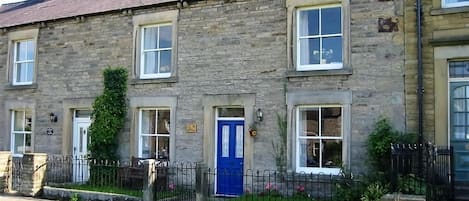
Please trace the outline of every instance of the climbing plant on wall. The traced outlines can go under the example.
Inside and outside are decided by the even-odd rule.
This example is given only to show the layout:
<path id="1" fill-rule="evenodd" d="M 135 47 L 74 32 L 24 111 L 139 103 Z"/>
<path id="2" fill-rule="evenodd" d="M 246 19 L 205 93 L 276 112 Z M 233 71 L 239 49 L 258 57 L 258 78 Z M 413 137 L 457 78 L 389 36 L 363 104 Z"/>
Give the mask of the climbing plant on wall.
<path id="1" fill-rule="evenodd" d="M 118 158 L 117 152 L 118 144 L 118 136 L 124 126 L 127 109 L 126 101 L 127 81 L 128 71 L 124 68 L 118 67 L 120 68 L 108 68 L 103 71 L 104 81 L 104 89 L 102 94 L 96 98 L 93 104 L 92 123 L 89 128 L 91 141 L 89 145 L 90 157 L 99 160 L 114 160 Z"/>

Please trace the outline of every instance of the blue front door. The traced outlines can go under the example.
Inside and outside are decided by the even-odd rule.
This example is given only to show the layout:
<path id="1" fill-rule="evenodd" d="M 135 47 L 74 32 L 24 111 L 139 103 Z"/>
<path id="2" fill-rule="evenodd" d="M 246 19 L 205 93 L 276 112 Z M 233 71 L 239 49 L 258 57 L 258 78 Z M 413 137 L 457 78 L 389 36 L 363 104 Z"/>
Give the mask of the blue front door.
<path id="1" fill-rule="evenodd" d="M 218 120 L 217 151 L 217 167 L 216 194 L 221 195 L 240 195 L 243 191 L 243 172 L 244 138 L 244 121 L 236 120 Z"/>
<path id="2" fill-rule="evenodd" d="M 454 149 L 455 181 L 460 181 L 469 182 L 469 82 L 451 82 L 450 85 L 450 144 Z"/>

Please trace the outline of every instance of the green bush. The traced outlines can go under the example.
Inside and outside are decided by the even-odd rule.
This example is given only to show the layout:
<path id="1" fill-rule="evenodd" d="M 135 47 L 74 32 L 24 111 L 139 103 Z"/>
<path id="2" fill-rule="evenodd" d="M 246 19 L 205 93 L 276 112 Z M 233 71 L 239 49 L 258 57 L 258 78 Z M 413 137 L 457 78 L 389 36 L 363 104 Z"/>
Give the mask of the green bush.
<path id="1" fill-rule="evenodd" d="M 128 74 L 126 69 L 122 68 L 108 68 L 103 71 L 104 79 L 104 87 L 103 94 L 96 98 L 93 104 L 92 123 L 90 127 L 90 135 L 91 141 L 89 147 L 90 157 L 97 160 L 114 160 L 118 158 L 117 153 L 118 142 L 117 141 L 117 137 L 121 130 L 124 126 L 127 109 L 126 101 L 127 79 Z"/>
<path id="2" fill-rule="evenodd" d="M 360 200 L 363 201 L 380 201 L 382 197 L 386 192 L 387 194 L 387 187 L 383 186 L 382 185 L 381 183 L 377 182 L 376 182 L 369 185 L 366 190 L 363 194 Z"/>

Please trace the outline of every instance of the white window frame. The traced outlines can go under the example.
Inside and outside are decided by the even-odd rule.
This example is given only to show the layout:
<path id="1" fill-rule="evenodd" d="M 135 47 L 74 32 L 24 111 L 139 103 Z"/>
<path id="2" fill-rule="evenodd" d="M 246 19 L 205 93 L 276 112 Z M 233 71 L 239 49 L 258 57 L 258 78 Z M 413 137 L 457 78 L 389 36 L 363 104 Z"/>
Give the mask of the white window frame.
<path id="1" fill-rule="evenodd" d="M 441 1 L 442 5 L 443 8 L 447 8 L 458 7 L 469 6 L 469 1 L 463 2 L 447 3 L 446 0 L 443 0 Z"/>
<path id="2" fill-rule="evenodd" d="M 171 23 L 159 23 L 161 24 L 156 24 L 144 26 L 141 26 L 140 54 L 140 74 L 139 78 L 142 79 L 166 78 L 172 77 L 171 76 L 171 71 L 172 73 L 174 67 L 173 60 L 173 38 L 171 35 L 171 47 L 169 48 L 159 48 L 159 31 L 160 31 L 159 27 L 166 26 L 171 26 L 171 30 L 173 31 L 173 26 L 175 26 Z M 171 63 L 171 67 L 170 72 L 166 73 L 161 73 L 145 74 L 145 60 L 144 53 L 149 52 L 158 52 L 165 51 L 170 49 L 171 53 L 171 57 L 170 59 Z M 145 33 L 144 29 L 147 28 L 152 28 L 154 27 L 158 27 L 157 38 L 157 48 L 155 49 L 149 49 L 145 50 L 144 44 L 145 40 Z M 157 66 L 159 72 L 160 69 L 160 64 L 161 60 L 160 58 L 160 54 L 158 54 L 158 61 Z M 173 32 L 172 35 L 174 34 Z"/>
<path id="3" fill-rule="evenodd" d="M 26 117 L 26 109 L 21 109 L 23 110 L 11 110 L 11 138 L 10 149 L 12 153 L 13 156 L 18 157 L 22 157 L 24 153 L 29 153 L 25 151 L 26 145 L 26 135 L 30 135 L 31 144 L 30 147 L 30 152 L 32 152 L 33 143 L 32 136 L 32 129 L 33 127 L 31 118 L 31 131 L 26 131 L 24 128 L 26 128 L 25 122 L 26 124 L 26 118 L 23 119 L 23 129 L 22 131 L 15 131 L 14 124 L 15 126 L 15 112 L 23 112 L 23 116 Z M 14 152 L 15 148 L 15 136 L 18 135 L 23 135 L 23 153 L 16 153 Z"/>
<path id="4" fill-rule="evenodd" d="M 143 137 L 156 137 L 156 147 L 158 147 L 158 138 L 161 137 L 168 137 L 168 159 L 171 160 L 170 153 L 171 155 L 171 130 L 172 129 L 168 128 L 169 134 L 159 134 L 157 133 L 158 123 L 158 111 L 165 110 L 169 111 L 170 113 L 170 120 L 172 115 L 172 110 L 168 107 L 155 107 L 153 108 L 140 108 L 139 110 L 138 125 L 138 157 L 143 157 L 143 141 Z M 155 134 L 144 134 L 142 133 L 142 129 L 143 111 L 150 111 L 152 110 L 156 111 L 155 115 Z M 158 154 L 156 154 L 156 158 L 158 161 Z"/>
<path id="5" fill-rule="evenodd" d="M 302 8 L 298 8 L 296 12 L 296 52 L 296 57 L 297 71 L 325 70 L 342 69 L 344 61 L 344 38 L 343 33 L 344 29 L 343 25 L 344 23 L 343 14 L 344 16 L 343 6 L 340 4 L 331 4 L 333 5 L 308 7 Z M 301 65 L 301 51 L 300 40 L 310 38 L 320 38 L 320 47 L 322 47 L 322 38 L 327 37 L 336 37 L 339 36 L 342 38 L 342 48 L 341 52 L 342 54 L 342 62 L 335 64 L 315 64 Z M 319 35 L 309 36 L 300 36 L 300 12 L 302 11 L 318 9 L 335 8 L 340 6 L 341 10 L 341 34 L 330 34 L 322 35 L 320 31 Z M 319 31 L 321 28 L 321 12 L 319 12 Z M 320 51 L 321 57 L 322 59 L 322 51 Z"/>
<path id="6" fill-rule="evenodd" d="M 336 175 L 340 173 L 340 168 L 333 168 L 311 167 L 300 167 L 300 147 L 301 149 L 300 139 L 314 139 L 321 140 L 325 139 L 342 140 L 342 163 L 344 163 L 344 157 L 343 159 L 345 149 L 344 148 L 344 106 L 342 105 L 302 105 L 296 107 L 296 128 L 295 130 L 296 150 L 295 154 L 296 158 L 296 172 L 315 173 L 332 174 Z M 317 108 L 319 112 L 319 118 L 321 118 L 321 108 L 341 108 L 341 137 L 335 137 L 331 136 L 325 137 L 321 136 L 321 135 L 313 137 L 305 136 L 300 136 L 300 122 L 300 109 L 315 109 Z M 322 144 L 321 144 L 319 157 L 322 158 Z M 319 131 L 321 134 L 321 119 L 319 119 Z M 322 165 L 320 159 L 319 165 Z"/>
<path id="7" fill-rule="evenodd" d="M 33 83 L 35 66 L 35 60 L 36 54 L 35 56 L 36 48 L 35 46 L 34 49 L 34 58 L 31 60 L 29 60 L 17 61 L 17 58 L 18 44 L 23 42 L 27 42 L 31 41 L 34 45 L 34 39 L 26 39 L 24 40 L 20 40 L 14 41 L 13 62 L 13 68 L 12 66 L 13 72 L 13 76 L 12 81 L 13 79 L 13 85 L 30 85 Z M 31 81 L 22 82 L 18 82 L 17 79 L 18 68 L 18 64 L 22 64 L 23 63 L 32 63 L 33 65 L 33 69 Z M 24 51 L 28 52 L 28 46 L 26 46 L 26 50 Z M 28 74 L 28 72 L 25 73 Z"/>

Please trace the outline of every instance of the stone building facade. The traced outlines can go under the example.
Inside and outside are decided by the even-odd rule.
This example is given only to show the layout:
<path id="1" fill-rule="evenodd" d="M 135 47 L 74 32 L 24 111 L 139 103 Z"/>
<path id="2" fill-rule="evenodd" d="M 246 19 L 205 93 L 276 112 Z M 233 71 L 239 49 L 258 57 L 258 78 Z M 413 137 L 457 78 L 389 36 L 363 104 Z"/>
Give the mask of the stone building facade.
<path id="1" fill-rule="evenodd" d="M 156 158 L 173 161 L 204 161 L 210 167 L 219 167 L 231 161 L 240 161 L 240 169 L 271 169 L 276 167 L 273 144 L 281 144 L 277 117 L 287 122 L 286 160 L 289 171 L 322 173 L 337 173 L 341 164 L 355 171 L 363 171 L 362 166 L 366 164 L 366 139 L 380 115 L 388 117 L 396 128 L 406 130 L 406 111 L 404 87 L 404 5 L 402 0 L 389 1 L 305 0 L 196 0 L 190 1 L 164 1 L 142 6 L 131 6 L 99 12 L 85 13 L 64 17 L 14 23 L 1 22 L 0 51 L 0 150 L 11 150 L 17 157 L 26 152 L 33 152 L 69 155 L 86 154 L 86 130 L 90 122 L 89 116 L 94 98 L 102 92 L 103 84 L 102 72 L 104 68 L 122 66 L 129 70 L 128 102 L 129 110 L 125 128 L 119 138 L 119 156 L 125 160 L 132 156 Z M 251 136 L 249 130 L 256 128 L 257 136 Z M 391 28 L 381 21 L 394 23 Z M 60 1 L 45 1 L 60 5 Z M 3 11 L 2 16 L 8 16 L 9 12 Z"/>
<path id="2" fill-rule="evenodd" d="M 448 145 L 453 146 L 455 153 L 456 180 L 469 181 L 469 151 L 468 153 L 469 137 L 467 130 L 467 104 L 463 104 L 466 98 L 465 88 L 467 84 L 467 72 L 469 68 L 468 57 L 468 50 L 469 29 L 467 28 L 469 5 L 469 1 L 434 0 L 432 1 L 423 1 L 422 10 L 422 39 L 423 85 L 424 89 L 423 108 L 423 126 L 426 139 L 439 145 Z M 417 125 L 417 116 L 418 112 L 415 92 L 417 85 L 417 48 L 416 43 L 406 43 L 406 101 L 408 129 L 416 131 Z M 415 8 L 415 2 L 410 1 L 405 4 L 406 9 L 405 21 L 406 41 L 417 41 L 417 29 Z"/>

